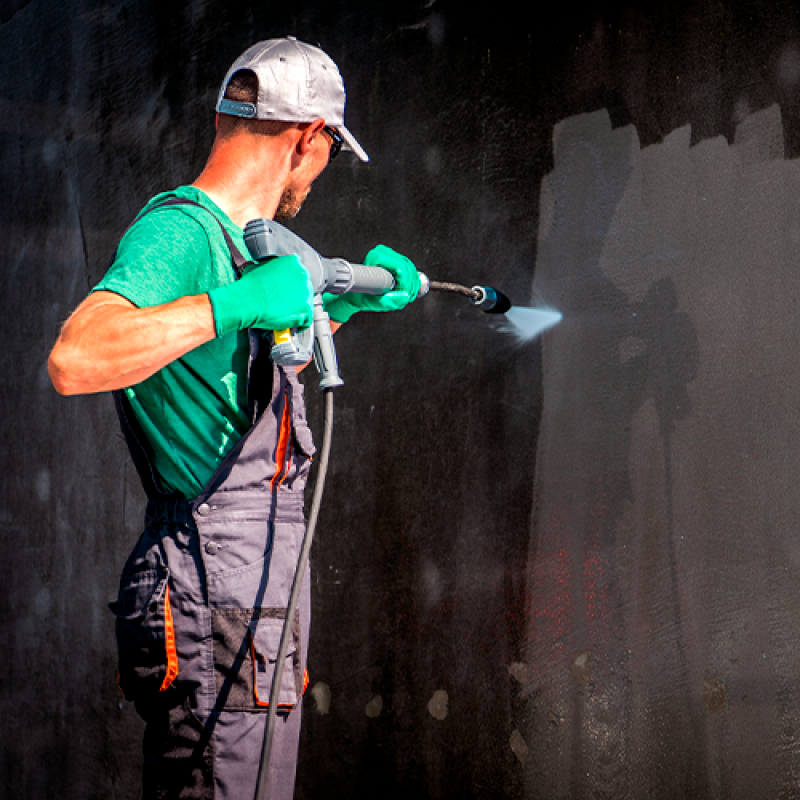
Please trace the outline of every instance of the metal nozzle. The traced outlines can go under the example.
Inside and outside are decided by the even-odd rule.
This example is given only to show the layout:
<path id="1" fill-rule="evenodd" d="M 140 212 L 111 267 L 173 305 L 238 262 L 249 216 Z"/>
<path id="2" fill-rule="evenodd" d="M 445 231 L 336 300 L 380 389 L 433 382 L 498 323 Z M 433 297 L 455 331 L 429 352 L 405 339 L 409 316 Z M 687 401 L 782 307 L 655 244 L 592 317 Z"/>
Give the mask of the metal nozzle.
<path id="1" fill-rule="evenodd" d="M 420 282 L 420 286 L 419 290 L 417 294 L 417 298 L 423 297 L 427 295 L 431 288 L 431 281 L 425 273 L 421 272 L 419 274 Z"/>
<path id="2" fill-rule="evenodd" d="M 512 306 L 510 299 L 500 291 L 488 286 L 475 286 L 471 289 L 477 294 L 477 298 L 471 301 L 486 313 L 499 314 L 505 314 Z"/>

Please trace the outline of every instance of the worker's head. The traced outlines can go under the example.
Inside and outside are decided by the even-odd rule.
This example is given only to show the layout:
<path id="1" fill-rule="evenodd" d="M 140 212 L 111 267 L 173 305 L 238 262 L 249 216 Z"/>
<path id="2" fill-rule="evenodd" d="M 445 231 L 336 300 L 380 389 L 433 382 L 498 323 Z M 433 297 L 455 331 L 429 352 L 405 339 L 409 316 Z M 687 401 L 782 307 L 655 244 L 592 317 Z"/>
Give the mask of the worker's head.
<path id="1" fill-rule="evenodd" d="M 260 42 L 247 49 L 231 66 L 221 86 L 216 107 L 218 114 L 218 138 L 223 140 L 240 135 L 283 137 L 293 141 L 297 154 L 275 217 L 288 219 L 297 213 L 314 180 L 339 150 L 350 150 L 365 162 L 369 157 L 344 124 L 345 92 L 341 76 L 334 62 L 320 49 L 288 37 Z"/>
<path id="2" fill-rule="evenodd" d="M 336 65 L 330 57 L 317 47 L 298 41 L 293 37 L 262 41 L 250 47 L 233 63 L 225 77 L 219 93 L 216 109 L 220 114 L 246 120 L 262 120 L 298 123 L 311 123 L 321 118 L 340 140 L 342 149 L 352 151 L 363 161 L 368 161 L 368 156 L 355 138 L 343 124 L 346 98 L 343 81 Z M 240 87 L 234 87 L 233 98 L 228 93 L 229 86 L 235 77 Z M 249 99 L 241 100 L 243 87 Z"/>

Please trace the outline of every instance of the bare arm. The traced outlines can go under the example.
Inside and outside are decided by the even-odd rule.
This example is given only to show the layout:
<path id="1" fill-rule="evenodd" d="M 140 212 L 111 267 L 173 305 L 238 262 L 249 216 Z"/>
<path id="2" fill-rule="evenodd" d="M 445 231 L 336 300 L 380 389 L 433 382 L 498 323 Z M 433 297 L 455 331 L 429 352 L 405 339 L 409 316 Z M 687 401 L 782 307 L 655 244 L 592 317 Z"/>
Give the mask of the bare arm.
<path id="1" fill-rule="evenodd" d="M 90 295 L 75 311 L 66 322 L 48 360 L 48 369 L 52 383 L 59 393 L 65 395 L 87 394 L 113 390 L 137 384 L 181 356 L 215 337 L 215 327 L 211 305 L 207 294 L 181 298 L 168 304 L 140 309 L 121 296 L 109 291 L 99 291 Z M 331 328 L 335 332 L 342 324 L 331 321 Z"/>
<path id="2" fill-rule="evenodd" d="M 165 305 L 139 309 L 125 298 L 112 292 L 99 291 L 90 295 L 67 320 L 49 357 L 48 370 L 54 386 L 59 393 L 66 395 L 83 394 L 114 390 L 139 383 L 187 352 L 215 338 L 215 325 L 210 301 L 207 294 L 181 298 Z"/>

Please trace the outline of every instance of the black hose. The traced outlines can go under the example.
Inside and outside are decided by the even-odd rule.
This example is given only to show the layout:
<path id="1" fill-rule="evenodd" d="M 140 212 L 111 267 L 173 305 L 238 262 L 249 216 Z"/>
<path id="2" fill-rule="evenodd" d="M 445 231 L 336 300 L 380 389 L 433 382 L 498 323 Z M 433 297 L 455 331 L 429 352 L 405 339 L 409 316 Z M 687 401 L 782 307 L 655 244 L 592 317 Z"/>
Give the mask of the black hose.
<path id="1" fill-rule="evenodd" d="M 255 800 L 266 800 L 269 776 L 269 763 L 277 716 L 277 708 L 283 672 L 283 665 L 286 658 L 292 627 L 290 620 L 294 619 L 302 585 L 303 578 L 310 551 L 320 509 L 330 454 L 333 424 L 333 389 L 329 388 L 324 390 L 324 433 L 318 469 L 309 517 L 294 577 L 278 652 L 269 699 L 267 722 L 262 749 Z"/>

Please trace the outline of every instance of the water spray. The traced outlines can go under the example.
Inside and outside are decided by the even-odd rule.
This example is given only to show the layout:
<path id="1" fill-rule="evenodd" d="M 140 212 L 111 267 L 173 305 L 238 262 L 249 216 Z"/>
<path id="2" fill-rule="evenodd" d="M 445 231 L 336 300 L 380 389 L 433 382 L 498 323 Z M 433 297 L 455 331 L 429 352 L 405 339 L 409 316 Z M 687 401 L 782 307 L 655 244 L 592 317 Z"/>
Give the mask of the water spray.
<path id="1" fill-rule="evenodd" d="M 312 325 L 304 330 L 273 331 L 272 360 L 283 367 L 305 366 L 313 357 L 320 375 L 320 387 L 324 393 L 324 434 L 314 491 L 306 531 L 294 577 L 277 655 L 268 705 L 268 715 L 262 750 L 255 800 L 264 800 L 268 796 L 269 762 L 277 717 L 277 709 L 283 670 L 276 666 L 285 663 L 291 631 L 288 621 L 294 618 L 320 508 L 331 444 L 333 412 L 333 388 L 344 384 L 339 374 L 329 317 L 323 306 L 322 293 L 341 294 L 349 292 L 379 295 L 392 290 L 396 284 L 393 275 L 383 268 L 350 263 L 340 258 L 325 258 L 298 236 L 280 224 L 270 219 L 256 219 L 248 223 L 244 230 L 245 242 L 252 257 L 257 261 L 276 256 L 297 255 L 307 271 L 314 290 L 314 312 Z M 468 287 L 455 283 L 431 281 L 425 273 L 420 273 L 420 289 L 417 296 L 422 297 L 433 291 L 453 293 L 467 297 L 476 307 L 487 314 L 504 315 L 522 341 L 533 338 L 515 318 L 515 309 L 507 296 L 495 288 L 487 286 Z M 560 313 L 546 310 L 540 313 L 549 314 L 544 325 L 538 320 L 535 335 L 560 320 Z"/>
<path id="2" fill-rule="evenodd" d="M 426 291 L 438 291 L 454 293 L 467 297 L 481 310 L 488 314 L 504 315 L 500 329 L 514 336 L 520 344 L 532 340 L 562 320 L 562 314 L 554 309 L 547 307 L 526 307 L 514 306 L 504 293 L 492 287 L 476 285 L 470 288 L 456 283 L 430 281 L 425 274 L 420 275 Z"/>

